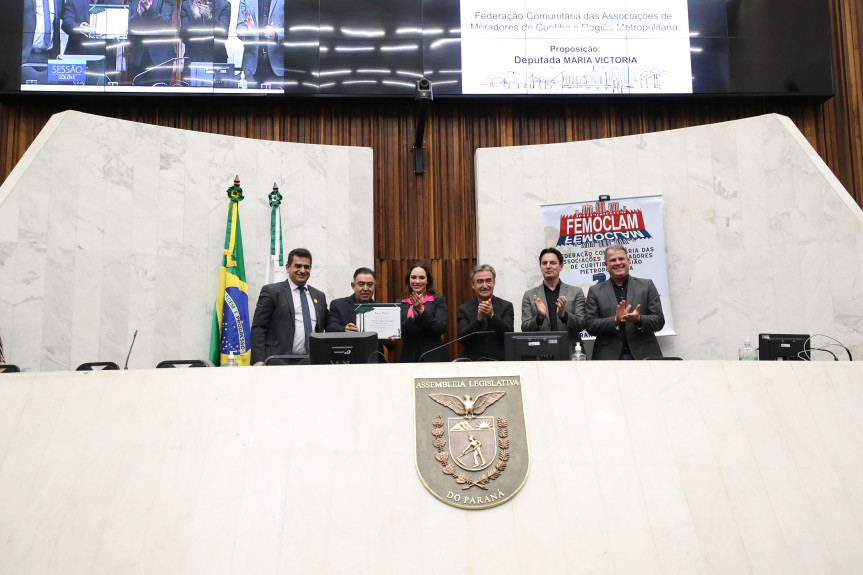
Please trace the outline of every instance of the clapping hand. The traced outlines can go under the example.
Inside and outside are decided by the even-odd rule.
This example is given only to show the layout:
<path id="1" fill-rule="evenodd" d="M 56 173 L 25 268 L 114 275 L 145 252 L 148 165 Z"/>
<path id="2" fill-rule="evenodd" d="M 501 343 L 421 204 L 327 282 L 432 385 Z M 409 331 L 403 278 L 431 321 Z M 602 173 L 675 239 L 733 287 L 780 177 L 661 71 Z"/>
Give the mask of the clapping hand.
<path id="1" fill-rule="evenodd" d="M 540 320 L 544 320 L 547 314 L 547 308 L 544 302 L 537 296 L 533 294 L 533 302 L 537 309 L 538 317 L 539 315 Z"/>
<path id="2" fill-rule="evenodd" d="M 556 312 L 559 318 L 563 319 L 566 313 L 565 307 L 566 303 L 566 299 L 565 296 L 560 296 L 556 302 Z"/>
<path id="3" fill-rule="evenodd" d="M 477 316 L 478 320 L 482 321 L 486 319 L 490 319 L 494 313 L 493 307 L 490 300 L 479 302 Z"/>
<path id="4" fill-rule="evenodd" d="M 633 310 L 631 305 L 627 306 L 625 299 L 618 304 L 616 311 L 615 322 L 617 324 L 626 322 L 631 323 L 637 323 L 641 321 L 640 312 L 640 304 Z"/>
<path id="5" fill-rule="evenodd" d="M 419 315 L 421 315 L 424 311 L 423 296 L 417 292 L 413 292 L 410 296 L 412 306 L 414 311 L 413 315 L 414 319 Z"/>

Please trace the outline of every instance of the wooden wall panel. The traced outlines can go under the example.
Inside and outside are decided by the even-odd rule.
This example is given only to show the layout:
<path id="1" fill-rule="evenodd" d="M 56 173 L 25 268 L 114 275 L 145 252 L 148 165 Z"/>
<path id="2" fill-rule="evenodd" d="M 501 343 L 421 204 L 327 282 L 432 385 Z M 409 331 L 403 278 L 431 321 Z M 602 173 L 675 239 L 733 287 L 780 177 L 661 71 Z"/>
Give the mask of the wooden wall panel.
<path id="1" fill-rule="evenodd" d="M 17 96 L 0 100 L 0 178 L 4 179 L 53 113 L 68 109 L 158 125 L 244 137 L 317 144 L 368 146 L 374 149 L 375 210 L 375 265 L 379 275 L 380 300 L 397 300 L 402 296 L 404 274 L 415 259 L 429 261 L 442 293 L 450 300 L 450 339 L 455 337 L 455 307 L 472 295 L 467 279 L 470 268 L 476 264 L 476 205 L 474 191 L 474 151 L 479 147 L 541 144 L 613 137 L 687 127 L 774 112 L 790 116 L 859 204 L 863 205 L 863 70 L 861 66 L 861 35 L 863 31 L 863 4 L 855 0 L 831 0 L 837 96 L 825 102 L 785 98 L 665 98 L 637 99 L 559 98 L 543 100 L 470 99 L 437 101 L 418 108 L 410 100 L 336 99 L 323 100 L 257 99 L 85 98 L 69 96 Z M 417 114 L 429 114 L 425 135 L 426 175 L 413 175 L 414 157 L 410 149 L 414 139 Z"/>

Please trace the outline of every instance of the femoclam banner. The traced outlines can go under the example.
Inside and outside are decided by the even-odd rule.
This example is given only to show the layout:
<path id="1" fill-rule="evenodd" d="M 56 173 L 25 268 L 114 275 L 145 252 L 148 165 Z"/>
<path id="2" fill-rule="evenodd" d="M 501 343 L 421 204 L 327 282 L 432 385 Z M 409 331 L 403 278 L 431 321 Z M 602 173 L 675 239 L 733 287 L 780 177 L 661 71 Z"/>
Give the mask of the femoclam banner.
<path id="1" fill-rule="evenodd" d="M 668 283 L 664 238 L 664 231 L 661 194 L 600 201 L 574 202 L 542 205 L 544 233 L 547 247 L 556 247 L 564 255 L 564 263 L 560 278 L 564 283 L 581 287 L 586 296 L 590 286 L 606 280 L 608 276 L 604 263 L 604 249 L 614 243 L 619 243 L 627 249 L 631 267 L 630 275 L 652 279 L 660 295 L 666 325 L 657 335 L 675 335 Z"/>

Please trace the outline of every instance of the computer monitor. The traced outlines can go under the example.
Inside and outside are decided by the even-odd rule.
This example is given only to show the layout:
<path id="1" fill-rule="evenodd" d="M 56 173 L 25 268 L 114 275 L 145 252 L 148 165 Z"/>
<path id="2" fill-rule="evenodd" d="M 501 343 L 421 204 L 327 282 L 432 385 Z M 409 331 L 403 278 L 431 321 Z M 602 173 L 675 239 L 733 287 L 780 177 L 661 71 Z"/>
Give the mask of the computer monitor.
<path id="1" fill-rule="evenodd" d="M 238 80 L 236 77 L 234 64 L 230 63 L 198 62 L 191 62 L 188 68 L 189 76 L 183 79 L 192 87 L 223 88 L 238 88 Z"/>
<path id="2" fill-rule="evenodd" d="M 378 363 L 379 355 L 377 332 L 332 332 L 330 333 L 311 333 L 309 339 L 309 359 L 311 365 Z"/>
<path id="3" fill-rule="evenodd" d="M 762 334 L 759 334 L 759 360 L 764 361 L 790 361 L 809 360 L 810 356 L 810 335 L 806 334 Z"/>
<path id="4" fill-rule="evenodd" d="M 569 337 L 567 331 L 554 332 L 506 333 L 504 337 L 504 352 L 506 361 L 569 360 Z"/>

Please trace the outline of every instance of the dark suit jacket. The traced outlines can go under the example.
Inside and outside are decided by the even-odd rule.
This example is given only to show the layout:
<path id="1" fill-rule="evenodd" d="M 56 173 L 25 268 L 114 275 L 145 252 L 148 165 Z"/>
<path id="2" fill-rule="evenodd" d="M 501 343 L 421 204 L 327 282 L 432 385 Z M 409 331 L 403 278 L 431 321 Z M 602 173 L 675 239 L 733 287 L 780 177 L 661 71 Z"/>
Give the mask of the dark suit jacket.
<path id="1" fill-rule="evenodd" d="M 352 323 L 356 324 L 356 317 L 355 306 L 359 303 L 356 299 L 356 296 L 353 294 L 347 297 L 334 299 L 330 304 L 326 327 L 326 332 L 344 332 L 347 324 Z"/>
<path id="2" fill-rule="evenodd" d="M 665 322 L 659 295 L 652 280 L 634 277 L 630 275 L 628 280 L 626 303 L 634 309 L 640 304 L 641 323 L 640 327 L 630 323 L 623 323 L 619 327 L 625 329 L 629 347 L 634 358 L 639 360 L 649 357 L 661 357 L 662 353 L 655 334 L 663 328 Z M 623 342 L 614 323 L 618 302 L 613 287 L 613 280 L 609 279 L 589 288 L 586 307 L 587 317 L 587 331 L 596 337 L 591 360 L 615 360 L 619 358 Z"/>
<path id="3" fill-rule="evenodd" d="M 435 295 L 433 301 L 426 303 L 423 313 L 415 319 L 406 317 L 411 305 L 401 301 L 402 337 L 402 345 L 400 357 L 400 362 L 418 362 L 420 357 L 423 353 L 443 344 L 442 335 L 446 332 L 447 316 L 447 304 L 444 296 Z M 427 355 L 423 358 L 423 362 L 445 362 L 450 360 L 446 347 Z"/>
<path id="4" fill-rule="evenodd" d="M 252 364 L 261 361 L 272 355 L 291 355 L 294 336 L 294 309 L 289 280 L 281 282 L 263 286 L 256 307 L 251 329 L 252 351 L 250 360 Z M 327 305 L 326 296 L 320 291 L 307 285 L 316 314 L 316 332 L 323 332 L 327 321 Z"/>
<path id="5" fill-rule="evenodd" d="M 180 23 L 180 34 L 185 46 L 184 56 L 188 58 L 185 62 L 186 68 L 192 61 L 225 63 L 228 59 L 225 43 L 230 25 L 231 5 L 225 0 L 213 0 L 211 18 L 206 20 L 201 18 L 195 19 L 190 0 L 184 0 L 181 6 Z M 213 40 L 192 40 L 202 36 L 206 37 L 215 36 Z"/>
<path id="6" fill-rule="evenodd" d="M 492 295 L 492 304 L 495 313 L 490 319 L 482 322 L 477 319 L 479 301 L 475 297 L 460 306 L 457 311 L 458 331 L 459 338 L 481 331 L 494 331 L 495 335 L 478 335 L 467 338 L 461 342 L 465 350 L 464 356 L 472 360 L 486 359 L 499 360 L 504 360 L 504 333 L 514 332 L 514 309 L 512 303 Z"/>
<path id="7" fill-rule="evenodd" d="M 268 48 L 271 67 L 277 76 L 284 76 L 284 54 L 282 45 L 284 41 L 285 23 L 285 15 L 284 0 L 271 0 L 269 15 L 258 15 L 258 0 L 240 0 L 238 10 L 236 29 L 238 37 L 245 43 L 242 65 L 247 74 L 255 75 L 258 67 L 258 42 L 264 41 L 266 38 L 263 32 L 268 24 L 272 24 L 275 34 L 273 42 Z M 246 14 L 251 14 L 256 25 L 254 29 L 250 30 L 245 21 Z M 246 79 L 251 81 L 252 77 Z"/>
<path id="8" fill-rule="evenodd" d="M 146 33 L 150 31 L 168 29 L 172 27 L 174 0 L 153 0 L 150 8 L 139 15 L 137 11 L 138 4 L 133 0 L 129 7 L 129 26 L 130 60 L 131 66 L 136 67 L 141 65 L 145 47 L 154 63 L 159 64 L 177 56 L 174 44 L 166 43 L 156 43 L 145 45 L 143 39 L 163 39 L 171 37 L 171 33 L 151 34 Z"/>
<path id="9" fill-rule="evenodd" d="M 23 10 L 22 51 L 22 63 L 27 63 L 33 48 L 33 37 L 36 28 L 35 17 L 35 2 L 40 0 L 25 0 Z M 51 50 L 48 55 L 49 60 L 56 58 L 60 51 L 60 17 L 63 10 L 62 4 L 62 0 L 54 0 L 55 16 L 53 22 L 53 45 Z"/>
<path id="10" fill-rule="evenodd" d="M 72 55 L 91 54 L 105 54 L 105 48 L 104 44 L 92 46 L 82 46 L 83 42 L 88 40 L 87 36 L 76 30 L 82 22 L 89 22 L 90 16 L 90 0 L 65 0 L 63 5 L 62 24 L 61 26 L 63 30 L 69 37 L 64 53 Z"/>
<path id="11" fill-rule="evenodd" d="M 576 343 L 581 341 L 580 333 L 585 325 L 585 302 L 584 293 L 581 288 L 567 284 L 560 281 L 560 295 L 566 297 L 565 309 L 567 313 L 566 325 L 562 325 L 558 317 L 558 331 L 567 331 L 569 336 L 570 357 L 574 352 Z M 546 304 L 544 284 L 527 290 L 523 296 L 522 305 L 522 332 L 541 331 L 551 331 L 550 314 L 556 313 L 555 309 L 548 309 L 546 317 L 541 324 L 537 325 L 536 322 L 538 311 L 533 301 L 533 294 L 537 296 L 542 302 Z"/>
<path id="12" fill-rule="evenodd" d="M 334 299 L 330 304 L 330 308 L 328 314 L 326 329 L 327 332 L 344 332 L 347 324 L 352 323 L 356 324 L 356 317 L 355 306 L 359 303 L 353 293 L 352 295 L 347 297 Z M 385 340 L 379 340 L 379 351 L 383 352 L 384 347 L 390 349 L 395 345 Z M 373 299 L 371 303 L 375 303 Z"/>

